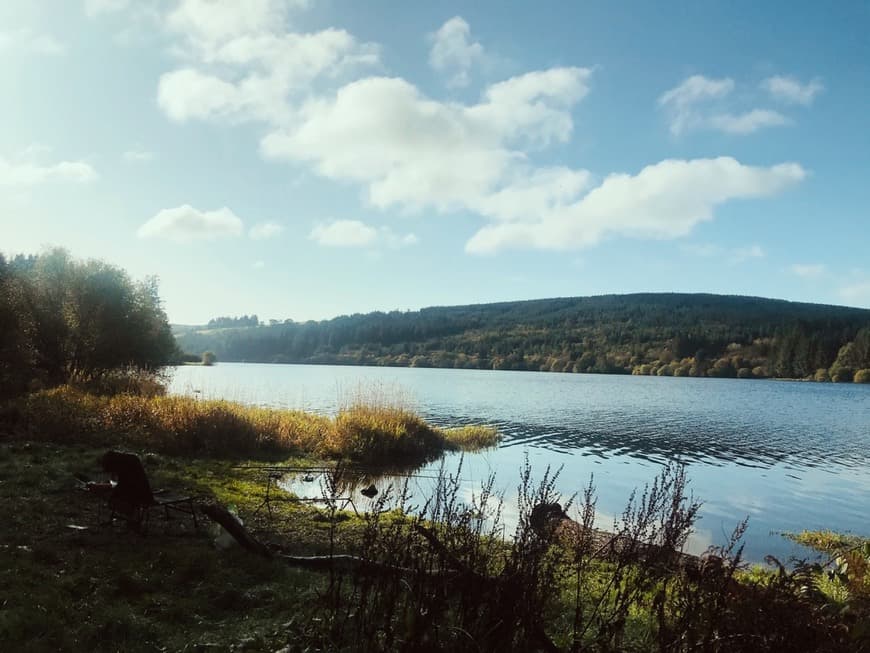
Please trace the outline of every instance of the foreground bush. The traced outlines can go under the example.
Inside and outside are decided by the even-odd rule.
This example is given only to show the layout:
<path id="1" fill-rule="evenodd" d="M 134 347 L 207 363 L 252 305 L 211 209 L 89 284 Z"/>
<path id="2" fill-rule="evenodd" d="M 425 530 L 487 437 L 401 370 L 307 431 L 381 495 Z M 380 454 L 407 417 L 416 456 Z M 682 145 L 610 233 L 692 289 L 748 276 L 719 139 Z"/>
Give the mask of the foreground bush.
<path id="1" fill-rule="evenodd" d="M 431 459 L 448 449 L 475 449 L 495 445 L 499 434 L 493 429 L 481 429 L 474 439 L 433 427 L 407 409 L 382 405 L 353 404 L 341 410 L 335 419 L 300 411 L 259 408 L 221 400 L 203 400 L 180 396 L 94 395 L 69 385 L 31 394 L 18 400 L 14 406 L 19 425 L 30 439 L 67 443 L 114 444 L 175 454 L 213 455 L 244 454 L 257 452 L 302 453 L 384 463 Z"/>
<path id="2" fill-rule="evenodd" d="M 466 501 L 458 476 L 440 475 L 436 489 L 419 512 L 411 507 L 407 487 L 399 494 L 399 510 L 390 510 L 391 500 L 384 493 L 366 518 L 357 571 L 333 569 L 321 604 L 311 606 L 311 620 L 322 625 L 313 644 L 324 650 L 430 651 L 479 651 L 505 653 L 515 651 L 612 652 L 621 651 L 698 652 L 865 651 L 870 644 L 868 610 L 854 602 L 847 613 L 816 588 L 825 572 L 803 562 L 790 571 L 773 560 L 779 571 L 757 569 L 751 574 L 743 571 L 740 541 L 746 524 L 739 525 L 727 544 L 697 559 L 680 553 L 695 523 L 699 506 L 687 493 L 683 467 L 667 465 L 652 484 L 632 496 L 610 534 L 595 530 L 596 500 L 591 483 L 581 497 L 578 521 L 566 521 L 553 474 L 546 473 L 538 485 L 532 483 L 528 462 L 522 473 L 517 500 L 518 523 L 512 538 L 505 537 L 501 499 L 493 493 L 493 478 Z"/>

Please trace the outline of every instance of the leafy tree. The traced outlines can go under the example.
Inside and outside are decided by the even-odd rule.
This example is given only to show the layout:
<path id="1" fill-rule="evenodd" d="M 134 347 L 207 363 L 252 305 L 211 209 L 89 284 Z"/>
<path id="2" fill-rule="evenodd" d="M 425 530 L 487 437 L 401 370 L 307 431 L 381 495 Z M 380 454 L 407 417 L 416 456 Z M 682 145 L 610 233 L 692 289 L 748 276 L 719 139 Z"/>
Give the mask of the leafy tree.
<path id="1" fill-rule="evenodd" d="M 216 362 L 217 358 L 214 352 L 208 350 L 203 352 L 201 357 L 201 361 L 203 365 L 207 366 L 211 366 Z"/>
<path id="2" fill-rule="evenodd" d="M 51 385 L 74 379 L 93 380 L 119 369 L 153 370 L 169 361 L 176 351 L 176 346 L 158 296 L 156 280 L 152 278 L 138 283 L 132 282 L 123 270 L 100 261 L 78 262 L 64 250 L 56 249 L 36 257 L 18 257 L 0 266 L 0 330 L 3 334 L 3 362 L 0 366 L 0 383 L 7 394 L 21 391 L 22 386 L 34 380 Z"/>

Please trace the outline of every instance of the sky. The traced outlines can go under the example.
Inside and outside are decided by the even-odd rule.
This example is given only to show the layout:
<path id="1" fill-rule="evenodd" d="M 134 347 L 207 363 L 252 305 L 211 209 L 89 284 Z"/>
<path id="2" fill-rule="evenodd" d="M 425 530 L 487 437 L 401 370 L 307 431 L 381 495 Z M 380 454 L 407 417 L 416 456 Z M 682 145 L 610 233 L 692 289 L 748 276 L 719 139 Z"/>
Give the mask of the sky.
<path id="1" fill-rule="evenodd" d="M 262 319 L 322 319 L 342 314 L 535 298 L 635 292 L 713 292 L 870 307 L 870 2 L 749 2 L 411 2 L 315 0 L 5 0 L 0 6 L 0 251 L 8 255 L 64 246 L 78 258 L 98 258 L 123 267 L 136 279 L 156 274 L 170 321 L 195 325 L 218 315 L 256 314 Z"/>

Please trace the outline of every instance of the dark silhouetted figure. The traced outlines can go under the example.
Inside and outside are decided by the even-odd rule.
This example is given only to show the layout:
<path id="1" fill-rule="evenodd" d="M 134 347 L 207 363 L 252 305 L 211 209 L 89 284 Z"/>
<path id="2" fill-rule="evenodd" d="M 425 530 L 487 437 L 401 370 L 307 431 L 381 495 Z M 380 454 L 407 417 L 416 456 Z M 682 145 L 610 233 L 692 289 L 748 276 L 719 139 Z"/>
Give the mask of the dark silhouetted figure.
<path id="1" fill-rule="evenodd" d="M 537 504 L 532 508 L 529 519 L 529 525 L 533 532 L 543 539 L 550 539 L 558 527 L 564 520 L 570 519 L 558 502 L 542 503 Z"/>

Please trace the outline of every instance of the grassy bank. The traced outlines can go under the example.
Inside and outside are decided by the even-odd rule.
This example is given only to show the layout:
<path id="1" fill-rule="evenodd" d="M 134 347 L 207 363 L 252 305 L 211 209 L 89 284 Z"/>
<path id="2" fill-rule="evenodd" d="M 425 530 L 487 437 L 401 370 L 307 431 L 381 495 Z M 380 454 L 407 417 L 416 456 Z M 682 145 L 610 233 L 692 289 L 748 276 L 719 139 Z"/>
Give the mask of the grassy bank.
<path id="1" fill-rule="evenodd" d="M 135 449 L 196 456 L 273 455 L 308 455 L 333 458 L 342 457 L 369 463 L 409 463 L 430 460 L 448 450 L 474 450 L 495 445 L 500 437 L 495 429 L 484 425 L 449 429 L 436 428 L 405 407 L 384 402 L 370 403 L 355 401 L 342 408 L 334 418 L 300 411 L 259 408 L 221 400 L 205 400 L 181 396 L 95 395 L 67 385 L 22 397 L 4 409 L 6 425 L 32 440 L 130 447 Z"/>
<path id="2" fill-rule="evenodd" d="M 862 651 L 868 642 L 859 629 L 867 623 L 866 598 L 855 570 L 829 580 L 828 569 L 801 568 L 798 573 L 756 569 L 743 572 L 730 556 L 690 566 L 665 549 L 637 546 L 642 539 L 657 533 L 678 544 L 690 521 L 678 487 L 662 484 L 624 514 L 627 545 L 607 551 L 592 539 L 543 533 L 527 511 L 539 501 L 555 498 L 545 484 L 537 488 L 525 482 L 520 495 L 521 522 L 514 540 L 505 540 L 475 516 L 498 510 L 499 502 L 484 490 L 465 506 L 449 481 L 440 484 L 422 520 L 398 512 L 378 512 L 362 517 L 289 501 L 287 493 L 273 490 L 273 517 L 258 511 L 265 494 L 265 474 L 254 461 L 143 455 L 151 482 L 233 506 L 258 538 L 300 555 L 346 552 L 406 570 L 401 576 L 302 571 L 277 559 L 264 559 L 237 548 L 216 550 L 208 527 L 195 531 L 187 519 L 155 520 L 147 538 L 120 527 L 100 527 L 99 500 L 75 489 L 75 475 L 99 477 L 99 447 L 0 440 L 0 582 L 5 591 L 0 606 L 0 637 L 9 650 L 180 651 L 495 651 L 559 650 L 564 651 Z M 853 549 L 859 540 L 807 533 L 803 538 L 829 550 Z M 424 527 L 445 549 L 432 548 L 414 525 Z"/>
<path id="3" fill-rule="evenodd" d="M 253 556 L 236 547 L 223 551 L 213 548 L 208 527 L 195 532 L 189 520 L 155 521 L 147 538 L 121 527 L 98 526 L 106 516 L 96 498 L 75 489 L 75 473 L 94 478 L 104 477 L 97 460 L 103 450 L 87 446 L 0 441 L 0 587 L 0 640 L 5 651 L 228 651 L 234 646 L 241 650 L 275 651 L 291 642 L 306 642 L 298 651 L 316 640 L 308 619 L 328 581 L 323 575 L 294 569 L 283 563 Z M 265 481 L 250 471 L 235 469 L 234 463 L 212 459 L 208 461 L 149 455 L 145 463 L 154 487 L 168 487 L 236 506 L 248 525 L 257 526 L 250 518 L 265 491 Z M 281 520 L 294 535 L 286 540 L 297 552 L 326 552 L 328 527 L 313 508 L 287 503 L 280 505 Z"/>

